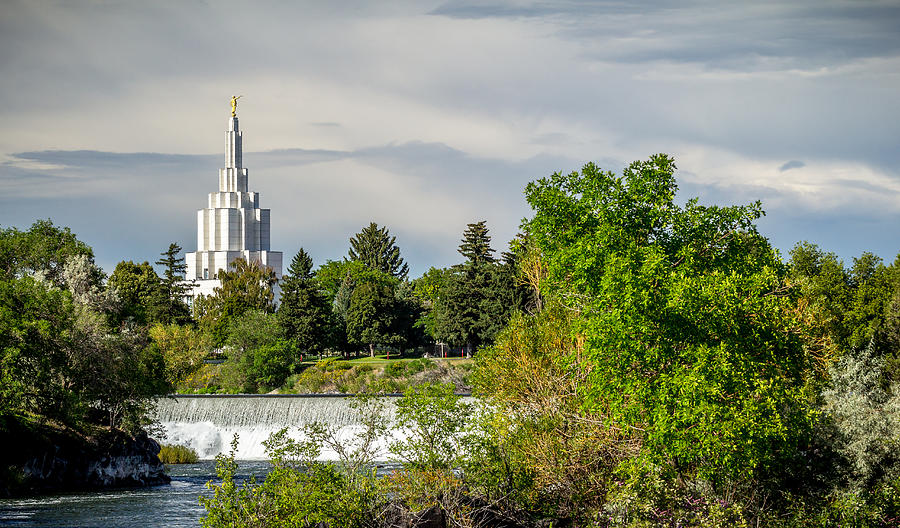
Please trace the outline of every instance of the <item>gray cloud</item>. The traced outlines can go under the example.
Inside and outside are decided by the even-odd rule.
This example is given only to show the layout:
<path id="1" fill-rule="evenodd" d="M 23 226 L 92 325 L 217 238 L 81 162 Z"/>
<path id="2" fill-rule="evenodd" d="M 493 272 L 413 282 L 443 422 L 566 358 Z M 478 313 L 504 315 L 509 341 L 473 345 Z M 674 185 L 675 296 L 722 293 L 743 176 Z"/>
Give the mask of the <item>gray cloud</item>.
<path id="1" fill-rule="evenodd" d="M 784 172 L 793 169 L 805 167 L 807 165 L 803 162 L 798 160 L 790 160 L 779 167 L 779 172 Z"/>
<path id="2" fill-rule="evenodd" d="M 680 196 L 698 195 L 712 203 L 742 203 L 762 198 L 769 213 L 764 222 L 781 248 L 792 245 L 791 237 L 828 241 L 829 249 L 852 255 L 862 240 L 893 254 L 900 245 L 894 196 L 900 185 L 900 77 L 900 6 L 893 2 L 803 2 L 754 4 L 710 2 L 550 2 L 264 3 L 4 3 L 0 29 L 0 223 L 20 226 L 50 215 L 89 238 L 113 265 L 119 258 L 150 258 L 173 237 L 192 249 L 195 211 L 214 188 L 228 95 L 245 93 L 240 106 L 251 185 L 273 212 L 273 237 L 287 254 L 303 243 L 319 261 L 344 255 L 347 238 L 371 220 L 390 225 L 415 268 L 456 262 L 455 247 L 466 222 L 487 218 L 498 250 L 528 212 L 521 193 L 526 182 L 558 170 L 572 171 L 591 159 L 617 172 L 628 161 L 661 151 L 673 154 L 683 169 Z M 865 238 L 850 234 L 869 227 Z"/>
<path id="3" fill-rule="evenodd" d="M 460 260 L 455 251 L 466 223 L 487 219 L 496 250 L 506 250 L 506 242 L 515 236 L 520 219 L 529 214 L 521 194 L 526 182 L 565 168 L 573 168 L 573 161 L 546 157 L 517 162 L 478 158 L 440 144 L 412 143 L 343 151 L 290 149 L 262 152 L 245 152 L 244 163 L 249 169 L 251 190 L 260 192 L 261 205 L 272 209 L 273 248 L 292 256 L 302 245 L 320 262 L 345 256 L 348 238 L 372 220 L 391 228 L 415 274 L 423 272 L 430 266 L 447 266 Z M 8 164 L 0 166 L 0 224 L 24 227 L 39 218 L 51 217 L 55 222 L 70 226 L 83 239 L 95 247 L 99 263 L 109 272 L 119 260 L 154 260 L 153 251 L 175 240 L 188 251 L 195 248 L 195 210 L 205 206 L 207 193 L 215 191 L 218 156 L 82 151 L 36 151 L 15 154 L 14 159 L 46 165 L 52 168 L 23 168 Z M 356 170 L 343 172 L 344 163 L 352 163 Z M 60 179 L 70 183 L 60 187 Z"/>

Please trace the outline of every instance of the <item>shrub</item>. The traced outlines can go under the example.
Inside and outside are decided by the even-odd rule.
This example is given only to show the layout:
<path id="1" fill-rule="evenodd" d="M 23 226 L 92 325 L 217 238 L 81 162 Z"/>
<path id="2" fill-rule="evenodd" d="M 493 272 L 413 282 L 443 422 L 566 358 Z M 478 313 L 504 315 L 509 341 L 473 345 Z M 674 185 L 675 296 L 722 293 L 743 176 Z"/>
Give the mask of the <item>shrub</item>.
<path id="1" fill-rule="evenodd" d="M 220 527 L 245 528 L 265 526 L 314 526 L 320 523 L 336 528 L 359 528 L 370 525 L 374 509 L 373 478 L 352 480 L 345 468 L 334 464 L 324 464 L 313 461 L 318 451 L 311 442 L 296 442 L 288 438 L 284 429 L 271 437 L 265 444 L 273 466 L 263 483 L 259 483 L 254 479 L 239 485 L 235 477 L 237 466 L 235 459 L 237 436 L 233 439 L 230 454 L 218 456 L 216 460 L 217 474 L 222 484 L 207 483 L 212 492 L 211 496 L 201 496 L 200 501 L 208 513 L 201 521 L 203 527 Z"/>
<path id="2" fill-rule="evenodd" d="M 197 452 L 192 448 L 188 446 L 167 444 L 162 445 L 158 456 L 161 462 L 165 464 L 190 464 L 197 463 L 199 459 Z"/>
<path id="3" fill-rule="evenodd" d="M 850 479 L 852 483 L 866 487 L 872 486 L 884 475 L 895 478 L 900 476 L 900 462 L 896 453 L 900 445 L 900 387 L 894 387 L 893 395 L 882 388 L 882 377 L 884 358 L 876 353 L 872 342 L 862 350 L 849 352 L 830 369 L 831 384 L 823 393 L 826 414 L 832 419 L 837 431 L 835 447 L 851 464 Z"/>
<path id="4" fill-rule="evenodd" d="M 453 469 L 457 466 L 461 452 L 462 436 L 468 419 L 472 412 L 471 406 L 460 402 L 460 398 L 454 394 L 454 387 L 450 384 L 428 383 L 408 388 L 396 405 L 397 426 L 406 430 L 408 434 L 405 439 L 391 444 L 390 450 L 411 468 L 428 470 Z"/>

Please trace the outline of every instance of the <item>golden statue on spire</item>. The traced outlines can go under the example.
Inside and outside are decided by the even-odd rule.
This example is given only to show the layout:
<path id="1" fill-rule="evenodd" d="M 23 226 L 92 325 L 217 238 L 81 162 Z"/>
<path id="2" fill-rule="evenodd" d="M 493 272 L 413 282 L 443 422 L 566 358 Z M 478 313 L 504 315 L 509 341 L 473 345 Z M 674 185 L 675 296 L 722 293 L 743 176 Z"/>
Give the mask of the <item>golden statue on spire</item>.
<path id="1" fill-rule="evenodd" d="M 244 96 L 241 95 L 239 96 L 232 96 L 231 101 L 232 112 L 231 113 L 232 117 L 236 117 L 237 101 L 239 99 Z"/>

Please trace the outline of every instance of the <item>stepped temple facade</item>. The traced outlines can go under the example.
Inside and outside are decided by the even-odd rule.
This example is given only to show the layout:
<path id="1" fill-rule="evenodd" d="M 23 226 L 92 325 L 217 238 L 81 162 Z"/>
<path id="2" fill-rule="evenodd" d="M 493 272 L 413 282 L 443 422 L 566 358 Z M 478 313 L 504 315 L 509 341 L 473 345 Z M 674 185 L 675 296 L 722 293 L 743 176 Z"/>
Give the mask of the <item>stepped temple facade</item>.
<path id="1" fill-rule="evenodd" d="M 230 269 L 231 263 L 240 258 L 273 269 L 278 280 L 282 277 L 282 252 L 270 250 L 270 210 L 259 208 L 259 193 L 248 191 L 248 170 L 242 166 L 242 137 L 236 112 L 236 98 L 232 98 L 232 112 L 226 133 L 225 166 L 219 169 L 218 192 L 209 193 L 207 207 L 197 212 L 197 252 L 186 253 L 186 281 L 194 283 L 191 299 L 201 295 L 211 295 L 220 282 L 217 278 L 219 272 Z"/>

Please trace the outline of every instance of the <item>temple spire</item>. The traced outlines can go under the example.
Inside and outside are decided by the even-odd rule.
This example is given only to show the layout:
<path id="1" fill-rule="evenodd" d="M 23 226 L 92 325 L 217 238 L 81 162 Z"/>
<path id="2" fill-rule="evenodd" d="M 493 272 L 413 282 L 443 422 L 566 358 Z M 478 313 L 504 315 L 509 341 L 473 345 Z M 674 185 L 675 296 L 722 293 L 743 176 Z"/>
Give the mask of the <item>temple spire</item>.
<path id="1" fill-rule="evenodd" d="M 242 134 L 239 129 L 239 123 L 236 115 L 229 118 L 228 130 L 226 132 L 225 168 L 238 169 L 242 169 Z M 226 189 L 229 190 L 247 190 L 245 189 Z"/>

